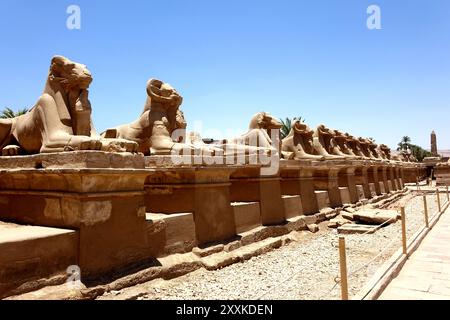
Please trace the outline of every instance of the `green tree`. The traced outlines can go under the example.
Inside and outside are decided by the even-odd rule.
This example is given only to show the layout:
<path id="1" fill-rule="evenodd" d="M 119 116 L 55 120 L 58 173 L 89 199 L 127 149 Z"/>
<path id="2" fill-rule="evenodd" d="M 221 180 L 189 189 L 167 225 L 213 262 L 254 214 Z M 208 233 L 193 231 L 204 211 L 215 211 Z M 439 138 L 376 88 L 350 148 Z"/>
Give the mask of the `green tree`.
<path id="1" fill-rule="evenodd" d="M 291 130 L 292 126 L 292 122 L 296 121 L 294 120 L 299 120 L 305 122 L 305 118 L 304 120 L 301 116 L 299 117 L 295 117 L 292 119 L 291 119 L 287 117 L 284 121 L 282 119 L 281 122 L 283 126 L 280 130 L 282 140 L 283 139 L 288 136 Z"/>
<path id="2" fill-rule="evenodd" d="M 428 151 L 419 146 L 412 144 L 410 144 L 410 149 L 412 153 L 419 162 L 422 162 L 425 157 L 430 157 L 432 156 L 431 152 Z"/>
<path id="3" fill-rule="evenodd" d="M 404 150 L 406 151 L 407 149 L 411 149 L 411 138 L 408 136 L 403 136 L 401 140 L 398 144 L 397 152 L 398 151 Z"/>
<path id="4" fill-rule="evenodd" d="M 398 151 L 402 151 L 411 150 L 411 154 L 420 162 L 422 162 L 425 157 L 430 157 L 432 154 L 428 151 L 417 145 L 411 143 L 411 138 L 408 136 L 404 136 L 398 144 L 397 152 Z"/>
<path id="5" fill-rule="evenodd" d="M 0 118 L 3 119 L 14 118 L 24 114 L 29 111 L 28 110 L 27 108 L 19 109 L 16 113 L 15 111 L 8 107 L 6 107 L 0 114 Z"/>

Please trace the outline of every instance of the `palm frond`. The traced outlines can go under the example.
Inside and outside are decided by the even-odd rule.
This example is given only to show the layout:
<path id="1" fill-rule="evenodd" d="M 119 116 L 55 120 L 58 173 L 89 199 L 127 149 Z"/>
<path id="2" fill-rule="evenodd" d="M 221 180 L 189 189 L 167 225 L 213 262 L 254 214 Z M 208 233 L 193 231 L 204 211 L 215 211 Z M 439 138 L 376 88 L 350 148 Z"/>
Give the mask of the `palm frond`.
<path id="1" fill-rule="evenodd" d="M 20 109 L 16 112 L 10 108 L 9 107 L 5 107 L 4 110 L 1 111 L 0 116 L 1 119 L 5 119 L 14 118 L 24 114 L 28 112 L 28 109 L 26 108 Z"/>

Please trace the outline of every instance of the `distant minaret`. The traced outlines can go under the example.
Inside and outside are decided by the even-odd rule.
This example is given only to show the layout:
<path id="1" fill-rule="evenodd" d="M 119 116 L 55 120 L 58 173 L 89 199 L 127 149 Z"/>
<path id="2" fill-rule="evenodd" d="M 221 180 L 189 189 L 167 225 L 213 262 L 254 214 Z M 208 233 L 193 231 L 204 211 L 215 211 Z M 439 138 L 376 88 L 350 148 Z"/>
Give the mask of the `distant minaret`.
<path id="1" fill-rule="evenodd" d="M 431 152 L 433 157 L 437 157 L 438 155 L 437 146 L 437 142 L 436 133 L 433 131 L 432 130 L 431 137 Z"/>

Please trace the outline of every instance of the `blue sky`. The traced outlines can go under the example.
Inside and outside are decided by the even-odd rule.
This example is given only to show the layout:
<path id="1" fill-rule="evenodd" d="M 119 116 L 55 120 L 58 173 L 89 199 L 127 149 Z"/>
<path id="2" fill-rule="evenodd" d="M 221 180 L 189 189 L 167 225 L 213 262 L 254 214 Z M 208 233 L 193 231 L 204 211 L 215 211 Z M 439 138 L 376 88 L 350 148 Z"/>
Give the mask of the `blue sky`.
<path id="1" fill-rule="evenodd" d="M 428 148 L 431 130 L 437 131 L 439 149 L 450 149 L 450 0 L 370 1 L 360 0 L 270 1 L 254 0 L 84 1 L 34 1 L 0 0 L 0 108 L 10 106 L 15 109 L 32 106 L 42 92 L 51 57 L 60 54 L 87 65 L 94 77 L 90 92 L 94 123 L 98 131 L 134 120 L 141 112 L 146 98 L 145 87 L 147 79 L 154 77 L 171 83 L 185 99 L 182 107 L 191 128 L 196 121 L 202 121 L 204 133 L 214 129 L 224 133 L 228 130 L 245 131 L 252 115 L 259 111 L 267 111 L 280 118 L 302 115 L 313 128 L 321 123 L 358 135 L 375 138 L 377 142 L 395 146 L 403 135 L 409 135 L 415 143 Z M 367 7 L 372 4 L 380 5 L 382 30 L 370 30 L 366 27 Z M 75 4 L 81 7 L 81 30 L 66 29 L 67 6 Z"/>

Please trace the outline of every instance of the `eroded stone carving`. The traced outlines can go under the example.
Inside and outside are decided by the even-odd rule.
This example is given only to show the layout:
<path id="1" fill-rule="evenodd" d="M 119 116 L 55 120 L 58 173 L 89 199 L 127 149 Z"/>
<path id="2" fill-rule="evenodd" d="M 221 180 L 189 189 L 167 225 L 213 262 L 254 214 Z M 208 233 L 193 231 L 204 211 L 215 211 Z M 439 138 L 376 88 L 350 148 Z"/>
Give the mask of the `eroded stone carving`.
<path id="1" fill-rule="evenodd" d="M 347 138 L 347 144 L 354 154 L 359 157 L 364 159 L 368 159 L 368 157 L 363 151 L 361 147 L 361 141 L 348 133 L 345 133 L 345 137 Z"/>
<path id="2" fill-rule="evenodd" d="M 326 158 L 322 155 L 315 154 L 314 141 L 313 137 L 314 131 L 309 128 L 305 123 L 299 120 L 295 120 L 292 124 L 291 130 L 287 137 L 282 140 L 282 154 L 285 159 L 294 159 L 298 160 L 302 159 L 315 160 L 323 160 Z"/>
<path id="3" fill-rule="evenodd" d="M 126 151 L 133 152 L 137 150 L 137 143 L 120 139 L 101 139 L 94 129 L 91 117 L 91 105 L 88 97 L 89 93 L 88 88 L 92 81 L 92 76 L 86 66 L 72 61 L 62 56 L 56 56 L 52 59 L 48 77 L 43 93 L 33 108 L 24 115 L 11 119 L 0 119 L 0 147 L 3 156 L 10 156 L 20 154 L 30 154 L 80 150 Z"/>
<path id="4" fill-rule="evenodd" d="M 339 146 L 334 139 L 334 131 L 329 129 L 325 125 L 321 124 L 315 129 L 313 136 L 313 141 L 315 152 L 316 154 L 321 155 L 328 159 L 342 159 L 347 156 L 340 150 Z"/>
<path id="5" fill-rule="evenodd" d="M 222 147 L 226 154 L 233 153 L 242 154 L 240 153 L 250 154 L 260 152 L 269 153 L 272 155 L 278 154 L 279 144 L 280 146 L 279 137 L 279 130 L 282 126 L 281 122 L 269 113 L 265 112 L 259 112 L 253 116 L 250 122 L 248 131 L 239 137 L 229 140 L 224 140 Z M 278 141 L 274 141 L 273 134 L 277 134 L 275 138 Z"/>
<path id="6" fill-rule="evenodd" d="M 382 144 L 377 148 L 379 148 L 379 152 L 383 159 L 390 160 L 391 160 L 391 150 L 387 145 L 383 144 Z"/>
<path id="7" fill-rule="evenodd" d="M 381 151 L 378 146 L 375 142 L 369 139 L 366 139 L 366 140 L 368 143 L 368 148 L 373 158 L 378 160 L 382 160 L 384 159 L 381 153 Z"/>
<path id="8" fill-rule="evenodd" d="M 376 159 L 375 157 L 372 153 L 369 147 L 370 146 L 370 142 L 369 140 L 362 137 L 359 137 L 358 139 L 360 148 L 365 157 L 369 159 Z"/>
<path id="9" fill-rule="evenodd" d="M 334 139 L 336 143 L 339 147 L 341 152 L 349 158 L 353 158 L 356 159 L 361 157 L 357 156 L 349 145 L 348 142 L 348 138 L 345 134 L 338 130 L 334 130 Z"/>
<path id="10" fill-rule="evenodd" d="M 186 143 L 185 131 L 186 127 L 186 122 L 183 114 L 179 108 L 182 103 L 183 99 L 175 89 L 169 84 L 157 79 L 150 79 L 147 84 L 147 99 L 141 116 L 135 121 L 129 124 L 125 124 L 105 131 L 102 136 L 106 138 L 120 138 L 135 141 L 138 145 L 138 151 L 146 155 L 164 155 L 188 153 L 193 154 L 203 154 L 214 155 L 219 149 L 207 145 L 191 144 Z"/>

